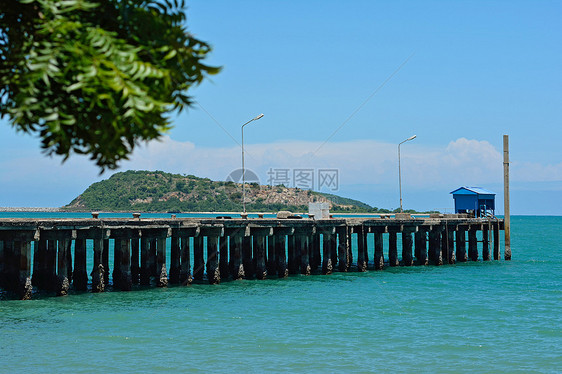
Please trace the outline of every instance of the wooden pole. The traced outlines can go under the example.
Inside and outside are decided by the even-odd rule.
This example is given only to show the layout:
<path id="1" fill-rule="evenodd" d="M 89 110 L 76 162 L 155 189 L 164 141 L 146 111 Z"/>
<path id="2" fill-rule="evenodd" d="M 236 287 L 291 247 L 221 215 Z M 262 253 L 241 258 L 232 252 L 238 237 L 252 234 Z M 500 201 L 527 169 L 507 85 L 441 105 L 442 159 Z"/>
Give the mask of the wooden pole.
<path id="1" fill-rule="evenodd" d="M 330 233 L 322 233 L 323 249 L 322 270 L 322 274 L 332 274 L 333 269 L 332 258 L 331 259 L 332 253 L 332 247 L 333 235 Z"/>
<path id="2" fill-rule="evenodd" d="M 503 157 L 504 180 L 504 233 L 505 237 L 504 244 L 504 256 L 505 260 L 511 260 L 510 232 L 510 212 L 509 189 L 509 142 L 508 135 L 503 135 L 503 151 L 504 159 Z"/>

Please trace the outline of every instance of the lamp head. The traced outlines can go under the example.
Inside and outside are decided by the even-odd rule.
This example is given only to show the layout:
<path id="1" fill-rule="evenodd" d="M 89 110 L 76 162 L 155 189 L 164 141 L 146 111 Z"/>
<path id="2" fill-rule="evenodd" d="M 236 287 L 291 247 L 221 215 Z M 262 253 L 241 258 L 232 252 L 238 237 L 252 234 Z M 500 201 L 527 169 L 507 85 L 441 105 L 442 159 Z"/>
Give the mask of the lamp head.
<path id="1" fill-rule="evenodd" d="M 261 114 L 260 114 L 253 119 L 253 120 L 257 120 L 261 119 L 264 115 L 263 113 Z"/>
<path id="2" fill-rule="evenodd" d="M 410 137 L 406 140 L 409 141 L 415 139 L 417 135 L 414 135 Z"/>

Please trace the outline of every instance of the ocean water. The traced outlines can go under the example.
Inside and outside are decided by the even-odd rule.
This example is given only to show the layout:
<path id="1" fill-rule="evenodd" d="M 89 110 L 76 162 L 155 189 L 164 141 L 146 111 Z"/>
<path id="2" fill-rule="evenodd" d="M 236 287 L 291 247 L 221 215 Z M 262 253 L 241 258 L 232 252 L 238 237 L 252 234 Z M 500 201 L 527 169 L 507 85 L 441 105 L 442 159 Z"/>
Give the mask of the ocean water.
<path id="1" fill-rule="evenodd" d="M 292 276 L 287 279 L 249 280 L 227 282 L 217 285 L 196 284 L 186 287 L 153 288 L 128 292 L 85 293 L 59 297 L 36 297 L 31 301 L 0 300 L 0 372 L 219 372 L 319 372 L 446 372 L 553 373 L 562 371 L 562 217 L 535 217 L 513 216 L 512 221 L 512 261 L 472 262 L 453 265 L 386 269 L 382 271 L 308 276 Z"/>

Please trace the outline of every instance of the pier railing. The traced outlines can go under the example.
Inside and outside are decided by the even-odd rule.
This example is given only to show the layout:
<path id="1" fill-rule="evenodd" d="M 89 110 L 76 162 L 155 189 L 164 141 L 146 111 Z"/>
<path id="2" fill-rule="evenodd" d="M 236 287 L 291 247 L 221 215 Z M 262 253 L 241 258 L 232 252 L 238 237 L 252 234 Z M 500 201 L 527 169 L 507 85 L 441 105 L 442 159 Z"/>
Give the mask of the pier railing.
<path id="1" fill-rule="evenodd" d="M 110 287 L 115 290 L 130 290 L 137 285 L 165 287 L 169 284 L 189 284 L 194 281 L 215 284 L 225 280 L 248 279 L 264 279 L 268 277 L 286 277 L 292 274 L 330 274 L 334 272 L 381 270 L 386 266 L 439 265 L 478 260 L 500 260 L 500 230 L 504 229 L 502 220 L 464 217 L 456 215 L 414 218 L 405 213 L 391 218 L 291 219 L 274 219 L 270 218 L 244 219 L 173 218 L 167 219 L 116 218 L 104 219 L 0 219 L 0 288 L 22 299 L 31 298 L 33 289 L 46 291 L 58 295 L 66 295 L 70 290 L 100 292 Z M 400 256 L 398 247 L 399 237 L 401 244 Z"/>

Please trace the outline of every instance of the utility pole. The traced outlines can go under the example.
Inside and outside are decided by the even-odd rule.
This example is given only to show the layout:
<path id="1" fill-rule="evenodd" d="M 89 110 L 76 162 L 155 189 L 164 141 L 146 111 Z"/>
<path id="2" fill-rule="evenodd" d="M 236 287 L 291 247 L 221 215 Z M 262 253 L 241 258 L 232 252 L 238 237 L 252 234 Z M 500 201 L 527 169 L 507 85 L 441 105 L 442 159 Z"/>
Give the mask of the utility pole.
<path id="1" fill-rule="evenodd" d="M 509 142 L 508 135 L 503 135 L 503 160 L 504 182 L 504 232 L 505 236 L 504 247 L 504 256 L 505 260 L 511 260 L 510 233 L 510 209 L 509 186 Z"/>

